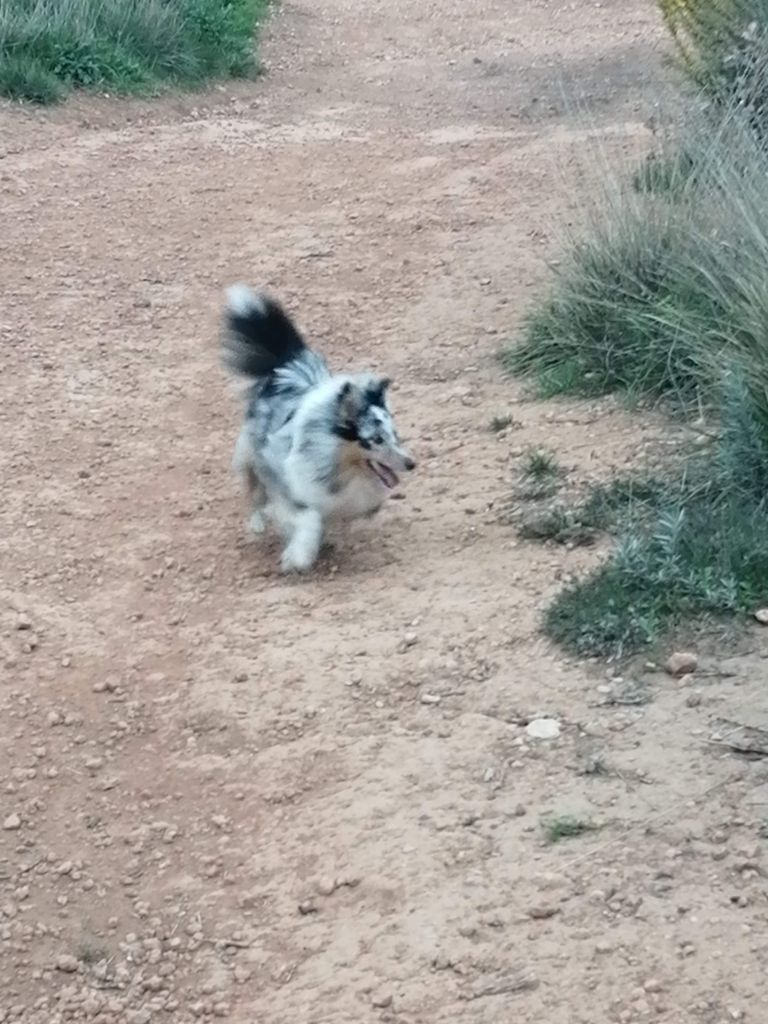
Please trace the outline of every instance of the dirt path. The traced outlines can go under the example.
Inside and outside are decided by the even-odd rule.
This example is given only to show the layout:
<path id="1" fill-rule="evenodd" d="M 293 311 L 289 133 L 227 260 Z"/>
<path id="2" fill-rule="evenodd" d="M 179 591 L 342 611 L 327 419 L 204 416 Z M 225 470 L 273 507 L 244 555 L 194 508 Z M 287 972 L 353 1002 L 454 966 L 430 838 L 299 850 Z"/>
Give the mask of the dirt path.
<path id="1" fill-rule="evenodd" d="M 558 585 L 594 554 L 521 544 L 498 517 L 523 449 L 544 442 L 578 475 L 604 471 L 634 457 L 647 429 L 607 405 L 531 405 L 500 379 L 492 357 L 559 249 L 550 229 L 575 200 L 565 184 L 583 156 L 585 132 L 563 99 L 561 70 L 617 152 L 639 144 L 659 69 L 659 32 L 650 6 L 630 0 L 601 4 L 480 0 L 302 0 L 282 6 L 265 49 L 271 74 L 259 83 L 157 104 L 81 100 L 53 113 L 0 109 L 1 393 L 0 616 L 0 1023 L 186 1024 L 211 1017 L 252 1024 L 360 1024 L 367 1021 L 570 1024 L 764 1021 L 768 1007 L 768 922 L 761 823 L 768 819 L 768 776 L 763 762 L 737 762 L 708 741 L 718 718 L 758 700 L 766 673 L 758 652 L 709 663 L 689 687 L 649 672 L 648 704 L 611 704 L 604 672 L 565 662 L 537 633 L 538 613 Z M 336 364 L 380 368 L 395 377 L 398 417 L 421 462 L 406 494 L 310 580 L 294 584 L 275 575 L 276 552 L 247 544 L 228 463 L 238 415 L 215 362 L 221 286 L 241 277 L 274 288 Z M 578 814 L 603 826 L 595 833 L 548 847 L 539 823 L 546 813 Z M 564 732 L 554 744 L 527 742 L 522 722 L 542 711 L 559 717 Z M 512 413 L 522 426 L 495 437 L 487 427 L 492 414 Z"/>

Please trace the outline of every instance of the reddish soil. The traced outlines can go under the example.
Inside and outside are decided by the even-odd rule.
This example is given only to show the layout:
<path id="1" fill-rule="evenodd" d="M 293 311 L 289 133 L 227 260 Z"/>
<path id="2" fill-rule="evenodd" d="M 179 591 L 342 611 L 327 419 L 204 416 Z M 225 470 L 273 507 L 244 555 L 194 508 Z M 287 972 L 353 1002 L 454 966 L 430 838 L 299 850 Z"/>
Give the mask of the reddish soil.
<path id="1" fill-rule="evenodd" d="M 520 542 L 502 514 L 526 447 L 546 444 L 579 480 L 625 464 L 661 430 L 606 403 L 534 403 L 499 373 L 494 353 L 548 279 L 547 262 L 562 251 L 556 228 L 574 214 L 596 171 L 589 136 L 616 160 L 642 152 L 662 79 L 663 35 L 651 4 L 483 0 L 296 0 L 269 24 L 264 78 L 192 97 L 135 102 L 83 98 L 48 112 L 0 106 L 1 404 L 0 623 L 0 1023 L 181 1024 L 215 1017 L 245 1024 L 498 1024 L 712 1024 L 768 1020 L 767 762 L 737 760 L 719 741 L 722 720 L 753 711 L 765 693 L 765 641 L 755 632 L 735 655 L 712 651 L 684 684 L 644 668 L 644 703 L 624 704 L 602 666 L 569 662 L 540 635 L 540 612 L 565 579 L 598 553 Z M 243 506 L 228 467 L 239 415 L 216 362 L 222 287 L 238 279 L 269 287 L 293 308 L 312 339 L 338 367 L 379 369 L 394 378 L 399 424 L 421 462 L 405 493 L 305 581 L 279 577 L 275 546 L 246 543 Z M 599 830 L 548 846 L 540 820 L 563 813 L 594 822 Z M 542 712 L 560 720 L 559 740 L 528 740 L 524 723 Z M 493 415 L 512 414 L 519 426 L 493 435 Z"/>

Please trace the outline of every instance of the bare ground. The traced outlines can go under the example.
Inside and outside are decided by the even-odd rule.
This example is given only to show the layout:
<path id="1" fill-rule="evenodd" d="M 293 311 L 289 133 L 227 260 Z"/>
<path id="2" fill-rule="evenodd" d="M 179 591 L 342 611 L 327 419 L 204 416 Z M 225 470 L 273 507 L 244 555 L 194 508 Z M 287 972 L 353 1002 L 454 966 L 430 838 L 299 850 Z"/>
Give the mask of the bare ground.
<path id="1" fill-rule="evenodd" d="M 603 668 L 566 662 L 537 632 L 540 611 L 562 581 L 596 554 L 519 543 L 500 515 L 525 447 L 545 443 L 579 479 L 626 463 L 659 431 L 605 404 L 534 404 L 499 376 L 493 354 L 546 278 L 545 260 L 559 252 L 552 225 L 571 216 L 583 192 L 587 126 L 618 156 L 643 149 L 664 47 L 651 5 L 441 0 L 299 0 L 285 5 L 268 30 L 266 78 L 195 97 L 131 103 L 80 99 L 55 112 L 0 108 L 0 255 L 2 271 L 0 682 L 0 1022 L 186 1023 L 211 1017 L 252 1024 L 495 1022 L 719 1024 L 766 1020 L 768 943 L 764 840 L 768 801 L 766 762 L 737 760 L 711 739 L 765 696 L 765 642 L 756 633 L 739 656 L 710 655 L 687 686 L 647 670 L 646 704 L 613 704 Z M 381 368 L 396 378 L 399 418 L 421 461 L 407 492 L 309 580 L 289 583 L 275 574 L 276 550 L 245 543 L 242 508 L 227 467 L 238 416 L 215 362 L 221 286 L 239 278 L 270 286 L 294 308 L 313 339 L 337 364 Z M 547 846 L 540 819 L 570 813 L 601 826 L 587 835 Z M 562 721 L 562 738 L 549 744 L 526 740 L 524 722 L 542 711 Z M 495 436 L 487 426 L 493 414 L 510 412 L 522 426 Z"/>

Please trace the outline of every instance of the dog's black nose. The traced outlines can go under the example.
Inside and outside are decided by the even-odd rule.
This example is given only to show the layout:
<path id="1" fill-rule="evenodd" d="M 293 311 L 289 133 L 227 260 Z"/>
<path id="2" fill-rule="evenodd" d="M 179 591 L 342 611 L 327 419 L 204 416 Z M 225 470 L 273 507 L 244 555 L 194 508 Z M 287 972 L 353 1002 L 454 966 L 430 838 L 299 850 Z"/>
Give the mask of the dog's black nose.
<path id="1" fill-rule="evenodd" d="M 406 458 L 404 461 L 404 466 L 407 471 L 412 471 L 416 466 L 416 462 L 411 458 Z"/>

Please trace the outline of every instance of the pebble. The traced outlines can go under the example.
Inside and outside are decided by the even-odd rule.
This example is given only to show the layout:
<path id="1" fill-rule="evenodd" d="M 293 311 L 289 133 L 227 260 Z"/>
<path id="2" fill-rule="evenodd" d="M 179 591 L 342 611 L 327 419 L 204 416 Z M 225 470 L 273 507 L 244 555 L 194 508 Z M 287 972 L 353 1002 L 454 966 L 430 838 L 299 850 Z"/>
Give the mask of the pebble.
<path id="1" fill-rule="evenodd" d="M 698 665 L 698 658 L 696 654 L 692 652 L 675 652 L 669 657 L 665 663 L 665 670 L 670 676 L 678 677 L 690 674 L 694 672 Z"/>
<path id="2" fill-rule="evenodd" d="M 762 608 L 754 611 L 754 617 L 756 621 L 762 625 L 768 625 L 768 608 Z"/>
<path id="3" fill-rule="evenodd" d="M 75 973 L 78 969 L 78 960 L 74 955 L 68 954 L 64 954 L 59 956 L 56 962 L 56 969 L 64 973 Z"/>
<path id="4" fill-rule="evenodd" d="M 372 998 L 372 1005 L 376 1008 L 386 1008 L 391 1006 L 393 1001 L 393 997 L 391 993 L 387 992 L 379 992 L 381 993 L 374 994 Z"/>
<path id="5" fill-rule="evenodd" d="M 21 825 L 21 820 L 18 814 L 14 813 L 10 813 L 3 821 L 3 829 L 7 831 L 14 831 L 20 829 Z"/>
<path id="6" fill-rule="evenodd" d="M 526 727 L 526 734 L 530 737 L 543 740 L 548 740 L 556 738 L 560 735 L 561 729 L 559 724 L 556 720 L 548 718 L 533 719 Z"/>
<path id="7" fill-rule="evenodd" d="M 436 705 L 440 703 L 441 697 L 438 695 L 427 693 L 422 693 L 420 697 L 421 703 L 427 705 Z"/>
<path id="8" fill-rule="evenodd" d="M 559 908 L 557 906 L 550 904 L 537 904 L 528 909 L 528 916 L 535 920 L 542 920 L 550 918 L 554 916 L 559 912 Z"/>

